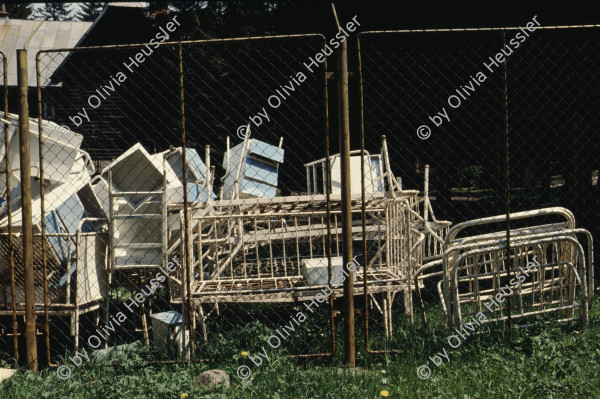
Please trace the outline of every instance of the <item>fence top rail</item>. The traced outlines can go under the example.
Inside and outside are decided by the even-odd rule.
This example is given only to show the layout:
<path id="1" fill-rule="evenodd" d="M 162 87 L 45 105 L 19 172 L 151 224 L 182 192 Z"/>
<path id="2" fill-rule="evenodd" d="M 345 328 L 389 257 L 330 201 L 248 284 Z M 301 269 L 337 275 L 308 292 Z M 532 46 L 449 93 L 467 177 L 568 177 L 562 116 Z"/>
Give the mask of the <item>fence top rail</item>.
<path id="1" fill-rule="evenodd" d="M 108 45 L 67 48 L 45 49 L 39 50 L 36 54 L 36 60 L 43 53 L 69 52 L 74 51 L 107 50 L 112 49 L 117 49 L 140 48 L 146 46 L 158 46 L 162 47 L 166 46 L 181 45 L 206 44 L 215 43 L 241 42 L 248 41 L 275 40 L 306 38 L 320 38 L 324 41 L 326 39 L 324 35 L 317 33 L 313 33 L 309 34 L 276 35 L 266 36 L 237 37 L 231 38 L 206 39 L 196 40 L 168 41 L 157 43 L 136 43 L 130 44 Z"/>
<path id="2" fill-rule="evenodd" d="M 361 36 L 375 34 L 382 34 L 386 33 L 390 34 L 397 33 L 425 33 L 448 32 L 466 32 L 489 31 L 512 31 L 521 29 L 521 27 L 482 27 L 478 28 L 441 28 L 419 29 L 382 30 L 366 31 L 358 33 L 359 38 Z M 600 28 L 600 24 L 593 24 L 589 25 L 558 25 L 536 26 L 536 30 L 541 29 L 547 30 L 568 29 L 593 28 Z"/>
<path id="3" fill-rule="evenodd" d="M 269 220 L 276 222 L 291 218 L 312 218 L 319 219 L 327 216 L 327 210 L 311 210 L 313 211 L 298 212 L 292 211 L 264 213 L 251 213 L 233 214 L 229 212 L 218 214 L 204 215 L 195 213 L 190 217 L 195 220 L 206 221 L 218 221 L 230 219 L 256 219 L 265 221 Z M 386 211 L 384 206 L 380 206 L 378 207 L 373 207 L 367 210 L 368 215 L 369 214 Z M 339 215 L 343 212 L 340 209 L 330 211 L 330 215 Z M 351 213 L 358 214 L 362 212 L 360 208 L 351 209 Z"/>
<path id="4" fill-rule="evenodd" d="M 208 204 L 204 203 L 198 203 L 190 204 L 191 209 L 198 208 L 212 208 L 232 206 L 239 206 L 272 208 L 276 208 L 280 205 L 293 205 L 299 209 L 305 206 L 311 206 L 324 205 L 328 202 L 326 194 L 304 195 L 294 195 L 269 198 L 256 198 L 228 199 L 212 201 Z M 379 200 L 383 202 L 397 202 L 406 199 L 415 198 L 419 195 L 419 190 L 405 190 L 396 192 L 397 198 L 391 198 L 382 192 L 370 193 L 365 195 L 366 200 Z M 341 194 L 330 194 L 330 202 L 341 202 Z M 361 194 L 351 194 L 351 200 L 357 203 L 362 199 Z M 170 204 L 169 208 L 175 210 L 183 207 L 183 204 Z"/>

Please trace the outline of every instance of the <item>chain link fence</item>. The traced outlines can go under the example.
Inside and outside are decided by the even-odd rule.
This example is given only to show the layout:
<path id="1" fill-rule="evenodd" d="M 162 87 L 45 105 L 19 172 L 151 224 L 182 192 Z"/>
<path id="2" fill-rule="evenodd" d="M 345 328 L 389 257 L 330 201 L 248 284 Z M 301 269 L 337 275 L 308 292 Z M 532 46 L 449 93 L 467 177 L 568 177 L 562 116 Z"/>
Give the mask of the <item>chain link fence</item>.
<path id="1" fill-rule="evenodd" d="M 592 237 L 598 237 L 597 119 L 594 113 L 599 83 L 593 68 L 598 57 L 597 28 L 537 29 L 521 41 L 513 29 L 441 31 L 364 32 L 359 35 L 356 69 L 359 87 L 350 93 L 351 103 L 360 105 L 349 161 L 352 264 L 342 264 L 342 157 L 330 149 L 338 147 L 338 134 L 330 134 L 330 105 L 328 85 L 332 73 L 330 49 L 321 34 L 42 50 L 36 56 L 38 116 L 30 121 L 34 239 L 33 248 L 37 327 L 48 363 L 76 364 L 68 355 L 93 351 L 95 360 L 109 361 L 131 350 L 151 361 L 232 359 L 246 367 L 238 377 L 248 379 L 252 369 L 282 356 L 333 356 L 341 337 L 342 281 L 354 269 L 358 337 L 369 354 L 401 349 L 406 330 L 437 322 L 457 325 L 478 312 L 523 266 L 538 263 L 536 274 L 491 319 L 510 320 L 551 313 L 553 319 L 587 322 L 587 311 L 593 292 Z M 21 221 L 17 115 L 9 114 L 5 105 L 4 177 L 2 233 L 3 349 L 16 358 L 22 343 L 17 317 L 24 315 L 22 242 L 19 236 Z M 521 43 L 501 61 L 494 57 L 515 39 Z"/>
<path id="2" fill-rule="evenodd" d="M 514 297 L 510 313 L 505 306 L 503 317 L 512 312 L 515 319 L 527 313 L 527 305 L 536 310 L 571 305 L 585 318 L 582 298 L 593 296 L 592 242 L 588 232 L 574 233 L 586 254 L 574 255 L 570 242 L 556 238 L 546 241 L 561 218 L 552 212 L 525 214 L 519 212 L 551 207 L 565 207 L 573 213 L 576 226 L 589 230 L 593 237 L 598 237 L 598 161 L 598 118 L 594 111 L 600 82 L 593 70 L 599 58 L 598 28 L 540 28 L 532 32 L 515 29 L 494 29 L 370 32 L 361 33 L 358 38 L 362 120 L 365 149 L 376 152 L 379 137 L 385 134 L 391 167 L 405 189 L 428 190 L 429 199 L 422 199 L 419 213 L 439 233 L 437 243 L 444 243 L 440 252 L 433 251 L 414 281 L 416 319 L 405 298 L 396 300 L 397 310 L 385 318 L 373 311 L 369 325 L 372 337 L 366 345 L 374 350 L 402 349 L 402 332 L 413 320 L 422 325 L 419 307 L 427 309 L 429 320 L 451 320 L 452 292 L 441 292 L 446 283 L 452 288 L 452 263 L 461 252 L 450 252 L 453 245 L 481 242 L 479 235 L 495 233 L 495 243 L 505 247 L 486 250 L 477 257 L 464 257 L 465 267 L 458 265 L 456 283 L 461 303 L 481 308 L 482 301 L 517 274 L 519 265 L 543 258 L 539 273 L 523 285 L 523 292 L 540 292 L 528 302 Z M 468 238 L 456 238 L 461 226 L 448 239 L 441 220 L 453 223 L 500 215 L 480 223 L 469 223 Z M 588 278 L 560 285 L 554 279 L 572 278 L 566 269 L 587 259 Z M 515 248 L 506 247 L 506 234 L 512 234 Z M 529 247 L 517 243 L 522 235 L 527 236 Z M 576 228 L 569 215 L 564 228 Z M 509 209 L 513 220 L 507 225 L 506 213 Z M 425 258 L 432 247 L 425 245 L 423 249 Z M 425 244 L 433 236 L 426 231 Z M 397 334 L 389 332 L 393 324 Z M 427 173 L 428 187 L 423 188 Z"/>
<path id="3" fill-rule="evenodd" d="M 39 333 L 50 330 L 49 357 L 93 349 L 96 359 L 111 359 L 112 352 L 147 346 L 148 360 L 204 360 L 236 357 L 248 363 L 265 347 L 279 355 L 326 356 L 333 353 L 333 300 L 319 301 L 309 309 L 303 305 L 328 285 L 327 248 L 334 245 L 327 221 L 335 217 L 326 194 L 307 191 L 305 162 L 327 158 L 328 128 L 325 65 L 304 66 L 324 46 L 322 35 L 216 40 L 157 45 L 141 45 L 49 50 L 37 53 L 39 119 L 31 120 L 33 208 L 35 236 L 34 261 Z M 303 278 L 316 264 L 310 285 Z M 39 317 L 48 308 L 49 321 Z M 49 300 L 44 302 L 45 282 Z M 41 134 L 42 152 L 36 141 Z"/>

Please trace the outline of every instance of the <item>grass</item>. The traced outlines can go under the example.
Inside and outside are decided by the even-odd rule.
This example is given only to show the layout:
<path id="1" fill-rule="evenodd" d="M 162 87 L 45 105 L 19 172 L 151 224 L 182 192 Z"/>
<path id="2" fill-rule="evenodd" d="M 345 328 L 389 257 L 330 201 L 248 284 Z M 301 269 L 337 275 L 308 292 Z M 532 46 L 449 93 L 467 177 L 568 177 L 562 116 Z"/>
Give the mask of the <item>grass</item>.
<path id="1" fill-rule="evenodd" d="M 404 349 L 401 355 L 370 355 L 365 353 L 361 328 L 357 328 L 357 363 L 360 369 L 355 372 L 343 367 L 343 356 L 340 349 L 332 359 L 291 359 L 281 356 L 285 347 L 269 350 L 270 363 L 255 367 L 239 352 L 260 347 L 268 330 L 259 331 L 261 323 L 256 323 L 248 330 L 238 333 L 244 338 L 227 340 L 215 346 L 227 355 L 217 364 L 167 365 L 152 366 L 145 363 L 154 356 L 147 348 L 140 348 L 119 359 L 113 367 L 92 362 L 74 371 L 69 380 L 58 379 L 55 369 L 45 369 L 37 376 L 20 369 L 15 376 L 0 385 L 0 398 L 181 398 L 184 393 L 190 398 L 381 398 L 381 391 L 387 391 L 390 398 L 593 398 L 600 397 L 600 313 L 600 305 L 594 304 L 591 313 L 591 326 L 585 330 L 577 326 L 537 324 L 527 329 L 517 329 L 509 333 L 503 324 L 481 326 L 477 335 L 468 338 L 456 349 L 450 349 L 446 340 L 452 332 L 440 323 L 441 313 L 438 307 L 427 315 L 434 321 L 426 328 L 417 324 L 412 326 L 397 314 L 392 346 Z M 211 389 L 194 386 L 191 382 L 201 371 L 219 367 L 231 375 L 231 387 Z M 254 376 L 245 383 L 234 375 L 239 365 L 250 365 Z M 428 358 L 443 350 L 447 350 L 450 360 L 436 368 Z M 424 381 L 417 377 L 416 368 L 425 363 L 431 368 L 431 377 Z M 377 316 L 373 314 L 373 348 L 383 344 L 377 326 Z M 340 318 L 336 322 L 338 343 L 342 341 Z M 245 348 L 237 348 L 244 340 L 252 340 Z"/>

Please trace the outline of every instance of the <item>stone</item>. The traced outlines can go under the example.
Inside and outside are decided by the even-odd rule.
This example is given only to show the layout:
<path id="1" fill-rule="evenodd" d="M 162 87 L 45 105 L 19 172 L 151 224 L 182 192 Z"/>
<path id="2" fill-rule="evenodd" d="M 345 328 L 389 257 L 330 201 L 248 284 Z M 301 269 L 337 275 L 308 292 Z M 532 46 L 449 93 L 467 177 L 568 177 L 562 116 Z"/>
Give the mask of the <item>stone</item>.
<path id="1" fill-rule="evenodd" d="M 17 370 L 2 368 L 0 368 L 0 382 L 10 378 L 16 371 Z"/>
<path id="2" fill-rule="evenodd" d="M 222 384 L 226 387 L 230 387 L 230 376 L 224 371 L 215 369 L 213 370 L 209 370 L 202 373 L 195 379 L 194 384 L 201 386 L 214 387 L 218 386 Z"/>

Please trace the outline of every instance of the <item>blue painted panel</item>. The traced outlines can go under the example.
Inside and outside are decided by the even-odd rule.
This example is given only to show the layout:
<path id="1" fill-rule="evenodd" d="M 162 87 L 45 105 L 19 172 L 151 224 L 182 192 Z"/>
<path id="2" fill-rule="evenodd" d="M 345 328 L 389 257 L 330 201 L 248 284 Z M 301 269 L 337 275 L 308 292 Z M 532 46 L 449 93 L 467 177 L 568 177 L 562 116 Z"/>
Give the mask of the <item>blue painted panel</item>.
<path id="1" fill-rule="evenodd" d="M 256 139 L 252 139 L 252 148 L 250 149 L 250 153 L 266 158 L 278 163 L 283 163 L 284 157 L 284 150 L 276 146 L 274 146 Z"/>
<path id="2" fill-rule="evenodd" d="M 173 325 L 177 325 L 182 323 L 182 315 L 179 313 L 175 311 L 165 311 L 167 312 L 156 313 L 151 316 L 151 317 L 160 321 L 166 324 Z"/>
<path id="3" fill-rule="evenodd" d="M 252 195 L 258 197 L 262 194 L 262 198 L 274 198 L 276 195 L 276 187 L 245 178 L 242 184 L 241 192 Z"/>
<path id="4" fill-rule="evenodd" d="M 62 261 L 66 262 L 67 258 L 68 248 L 67 243 L 67 239 L 62 237 L 47 237 L 47 240 L 57 257 Z M 46 215 L 45 221 L 46 225 L 46 233 L 50 234 L 59 233 L 64 233 L 67 231 L 54 210 Z M 74 245 L 71 245 L 71 249 L 74 250 Z"/>
<path id="5" fill-rule="evenodd" d="M 278 175 L 277 166 L 269 164 L 253 158 L 249 156 L 246 160 L 245 176 L 252 179 L 260 181 L 273 186 L 277 186 L 277 181 Z"/>
<path id="6" fill-rule="evenodd" d="M 67 232 L 74 234 L 77 230 L 77 228 L 82 219 L 86 217 L 86 214 L 84 209 L 76 194 L 75 193 L 55 209 L 58 215 L 62 221 Z"/>
<path id="7" fill-rule="evenodd" d="M 377 177 L 381 177 L 382 173 L 381 166 L 379 158 L 373 157 L 371 159 L 371 168 L 375 173 L 373 174 Z M 384 188 L 383 179 L 381 179 L 376 182 L 377 187 L 377 191 L 383 192 Z"/>
<path id="8" fill-rule="evenodd" d="M 189 183 L 187 184 L 188 190 L 188 200 L 191 202 L 195 202 L 199 201 L 202 202 L 206 202 L 207 199 L 206 190 L 202 191 L 202 184 Z M 216 196 L 214 192 L 211 195 L 211 200 L 216 200 Z"/>
<path id="9" fill-rule="evenodd" d="M 75 234 L 81 220 L 87 216 L 80 201 L 76 194 L 74 194 L 46 216 L 45 220 L 46 224 L 46 232 L 50 234 L 55 233 L 68 233 Z M 69 257 L 73 259 L 76 253 L 76 245 L 74 237 L 47 237 L 48 242 L 59 260 L 65 265 L 68 261 Z M 76 269 L 77 263 L 73 262 L 69 271 L 61 276 L 58 285 L 62 286 L 66 284 L 68 276 L 72 276 Z M 92 226 L 82 226 L 82 231 L 87 228 Z M 71 250 L 69 255 L 69 240 L 71 240 L 70 247 Z"/>
<path id="10" fill-rule="evenodd" d="M 186 158 L 188 167 L 194 170 L 197 175 L 201 176 L 203 180 L 206 175 L 206 167 L 204 163 L 195 149 L 186 149 Z"/>

